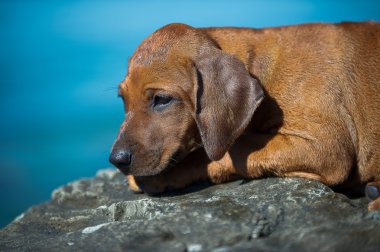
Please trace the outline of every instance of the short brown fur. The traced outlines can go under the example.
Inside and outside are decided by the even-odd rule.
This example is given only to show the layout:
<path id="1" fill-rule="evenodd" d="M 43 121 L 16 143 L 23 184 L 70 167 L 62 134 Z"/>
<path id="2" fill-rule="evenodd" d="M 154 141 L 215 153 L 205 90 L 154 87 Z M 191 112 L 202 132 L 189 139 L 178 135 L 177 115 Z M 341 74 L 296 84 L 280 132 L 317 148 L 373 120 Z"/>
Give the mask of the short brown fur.
<path id="1" fill-rule="evenodd" d="M 266 176 L 303 177 L 318 180 L 330 186 L 344 185 L 350 186 L 380 179 L 380 24 L 376 22 L 361 23 L 312 24 L 262 29 L 234 28 L 195 28 L 181 24 L 172 24 L 159 29 L 142 43 L 131 58 L 127 76 L 120 86 L 120 94 L 125 101 L 126 117 L 112 151 L 129 148 L 133 154 L 132 163 L 125 173 L 130 176 L 131 188 L 136 191 L 142 190 L 149 193 L 157 193 L 168 189 L 181 188 L 199 180 L 208 180 L 219 183 L 242 177 L 247 178 L 258 178 Z M 152 99 L 161 94 L 172 97 L 174 102 L 160 112 L 152 108 Z M 376 210 L 380 203 L 379 199 L 372 203 L 372 210 Z"/>

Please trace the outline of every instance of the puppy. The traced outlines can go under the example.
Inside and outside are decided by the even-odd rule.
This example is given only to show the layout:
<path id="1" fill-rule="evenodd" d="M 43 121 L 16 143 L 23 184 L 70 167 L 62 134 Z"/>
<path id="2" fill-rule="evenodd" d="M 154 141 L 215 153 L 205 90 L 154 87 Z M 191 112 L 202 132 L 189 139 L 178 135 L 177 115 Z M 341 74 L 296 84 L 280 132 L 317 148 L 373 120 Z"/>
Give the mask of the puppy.
<path id="1" fill-rule="evenodd" d="M 208 180 L 214 183 L 220 183 L 239 178 L 259 178 L 267 176 L 300 177 L 318 180 L 329 186 L 351 186 L 371 182 L 367 187 L 368 196 L 375 200 L 369 204 L 369 210 L 380 210 L 380 25 L 377 21 L 364 23 L 310 24 L 262 29 L 234 28 L 195 28 L 182 24 L 170 24 L 158 30 L 144 40 L 131 57 L 126 78 L 119 84 L 119 96 L 124 100 L 125 118 L 111 152 L 110 161 L 128 177 L 132 190 L 154 194 L 170 189 L 182 188 L 196 181 Z"/>

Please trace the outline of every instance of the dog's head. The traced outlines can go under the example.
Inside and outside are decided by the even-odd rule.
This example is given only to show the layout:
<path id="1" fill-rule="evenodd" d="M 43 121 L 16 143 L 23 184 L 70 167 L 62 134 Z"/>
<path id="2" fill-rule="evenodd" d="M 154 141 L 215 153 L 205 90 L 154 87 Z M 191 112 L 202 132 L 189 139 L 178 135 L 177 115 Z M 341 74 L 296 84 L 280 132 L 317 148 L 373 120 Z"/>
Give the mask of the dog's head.
<path id="1" fill-rule="evenodd" d="M 125 79 L 119 86 L 119 96 L 124 100 L 125 118 L 113 147 L 109 160 L 124 173 L 139 176 L 148 176 L 157 174 L 177 162 L 197 148 L 203 147 L 211 160 L 218 160 L 224 155 L 239 135 L 241 135 L 264 96 L 263 91 L 258 83 L 249 73 L 242 62 L 233 56 L 221 50 L 215 42 L 202 31 L 183 24 L 171 24 L 160 29 L 144 40 L 130 59 L 128 72 Z"/>

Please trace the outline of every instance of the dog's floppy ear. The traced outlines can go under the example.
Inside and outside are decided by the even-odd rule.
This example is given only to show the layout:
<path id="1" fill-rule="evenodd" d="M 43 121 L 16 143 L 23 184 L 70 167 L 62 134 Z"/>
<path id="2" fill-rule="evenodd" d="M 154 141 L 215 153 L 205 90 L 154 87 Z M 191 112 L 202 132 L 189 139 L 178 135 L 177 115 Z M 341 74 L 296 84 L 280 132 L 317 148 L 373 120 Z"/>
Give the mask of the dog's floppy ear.
<path id="1" fill-rule="evenodd" d="M 264 93 L 257 80 L 252 77 L 242 62 L 233 56 L 225 53 L 216 48 L 213 52 L 203 56 L 195 62 L 196 71 L 197 75 L 194 93 L 195 99 L 195 120 L 201 136 L 202 141 L 208 157 L 212 160 L 219 160 L 228 150 L 234 142 L 243 132 L 252 118 L 254 112 L 264 98 Z"/>

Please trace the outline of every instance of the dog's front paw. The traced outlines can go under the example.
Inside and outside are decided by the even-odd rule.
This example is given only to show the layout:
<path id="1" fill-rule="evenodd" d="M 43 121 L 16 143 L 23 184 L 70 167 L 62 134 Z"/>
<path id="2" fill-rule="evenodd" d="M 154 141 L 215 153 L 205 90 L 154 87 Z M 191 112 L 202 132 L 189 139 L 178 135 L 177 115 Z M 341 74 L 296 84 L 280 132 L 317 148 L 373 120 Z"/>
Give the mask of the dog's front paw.
<path id="1" fill-rule="evenodd" d="M 127 177 L 129 189 L 130 188 L 133 192 L 138 193 L 143 193 L 143 191 L 137 184 L 134 176 L 133 175 L 128 175 Z"/>

